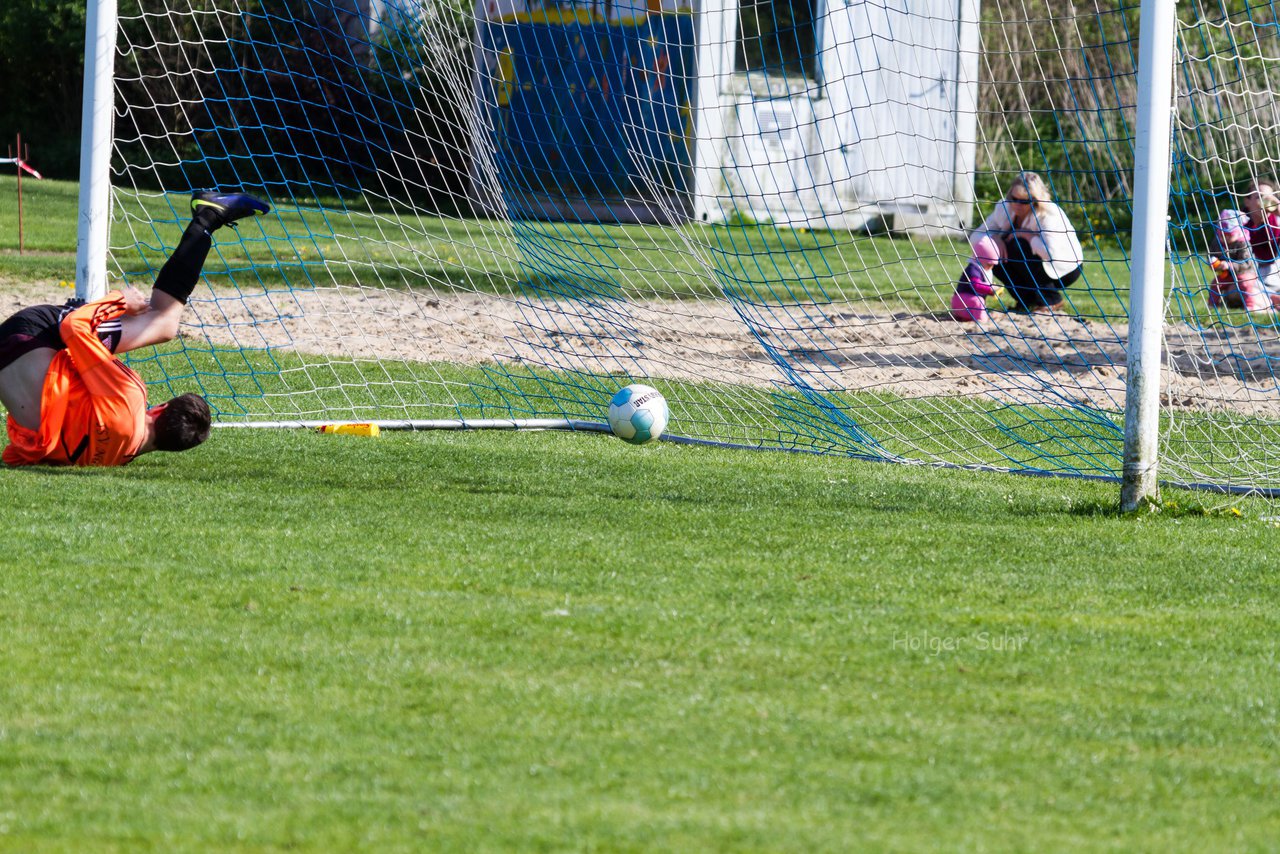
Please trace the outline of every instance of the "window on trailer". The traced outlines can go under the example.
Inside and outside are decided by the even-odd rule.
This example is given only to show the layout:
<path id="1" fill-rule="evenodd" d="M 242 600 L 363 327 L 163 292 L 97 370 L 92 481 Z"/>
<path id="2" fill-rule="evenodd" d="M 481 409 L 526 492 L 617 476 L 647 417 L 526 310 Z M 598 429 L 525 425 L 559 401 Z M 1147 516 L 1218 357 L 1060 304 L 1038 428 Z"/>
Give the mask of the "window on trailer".
<path id="1" fill-rule="evenodd" d="M 739 14 L 739 36 L 735 70 L 741 72 L 753 71 L 782 76 L 802 76 L 811 80 L 817 78 L 816 21 L 815 7 L 820 0 L 741 0 Z"/>

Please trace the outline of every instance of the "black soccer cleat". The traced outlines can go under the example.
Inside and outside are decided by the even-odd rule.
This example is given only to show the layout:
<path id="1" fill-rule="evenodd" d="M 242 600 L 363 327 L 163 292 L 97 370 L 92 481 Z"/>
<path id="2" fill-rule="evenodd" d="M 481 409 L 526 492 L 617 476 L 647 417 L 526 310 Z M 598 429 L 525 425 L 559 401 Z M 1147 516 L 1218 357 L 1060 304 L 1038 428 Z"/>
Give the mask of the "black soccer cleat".
<path id="1" fill-rule="evenodd" d="M 193 215 L 198 218 L 205 212 L 212 212 L 217 220 L 211 224 L 214 228 L 233 223 L 241 219 L 254 215 L 261 215 L 270 211 L 270 205 L 252 196 L 242 193 L 221 194 L 215 192 L 199 191 L 192 194 L 191 204 Z"/>

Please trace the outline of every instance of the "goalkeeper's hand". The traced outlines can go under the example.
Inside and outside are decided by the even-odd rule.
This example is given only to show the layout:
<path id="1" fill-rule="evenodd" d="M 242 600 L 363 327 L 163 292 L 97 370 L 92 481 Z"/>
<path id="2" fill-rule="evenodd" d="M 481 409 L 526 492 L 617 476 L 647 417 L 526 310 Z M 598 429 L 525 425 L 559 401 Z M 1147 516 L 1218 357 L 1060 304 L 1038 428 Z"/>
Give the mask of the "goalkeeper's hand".
<path id="1" fill-rule="evenodd" d="M 150 300 L 143 293 L 133 286 L 124 286 L 121 290 L 122 295 L 125 306 L 125 313 L 130 316 L 135 316 L 146 313 L 150 308 Z"/>

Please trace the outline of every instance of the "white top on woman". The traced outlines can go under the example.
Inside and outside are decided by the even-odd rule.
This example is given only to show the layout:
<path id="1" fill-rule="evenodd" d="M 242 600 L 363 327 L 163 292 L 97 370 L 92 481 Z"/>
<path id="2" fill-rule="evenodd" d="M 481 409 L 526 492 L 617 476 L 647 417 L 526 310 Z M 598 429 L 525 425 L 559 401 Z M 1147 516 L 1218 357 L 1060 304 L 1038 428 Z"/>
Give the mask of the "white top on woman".
<path id="1" fill-rule="evenodd" d="M 972 244 L 985 235 L 991 236 L 1003 248 L 1004 239 L 1013 236 L 1026 239 L 1035 255 L 1043 260 L 1046 274 L 1052 279 L 1060 279 L 1081 265 L 1083 258 L 1082 248 L 1074 228 L 1060 207 L 1051 202 L 1041 203 L 1038 211 L 1030 205 L 1020 221 L 1016 222 L 1006 200 L 1002 200 L 970 238 Z"/>

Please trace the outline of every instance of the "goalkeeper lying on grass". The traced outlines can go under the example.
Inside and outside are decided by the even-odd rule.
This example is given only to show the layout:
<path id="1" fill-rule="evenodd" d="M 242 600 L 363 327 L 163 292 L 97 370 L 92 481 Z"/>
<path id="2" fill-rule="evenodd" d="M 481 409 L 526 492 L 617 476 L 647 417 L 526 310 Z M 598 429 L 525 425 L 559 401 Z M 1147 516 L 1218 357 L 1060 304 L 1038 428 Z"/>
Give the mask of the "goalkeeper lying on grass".
<path id="1" fill-rule="evenodd" d="M 149 302 L 135 287 L 111 292 L 101 300 L 77 307 L 42 305 L 23 309 L 0 324 L 0 401 L 8 411 L 7 427 L 10 443 L 3 451 L 3 461 L 10 466 L 36 464 L 98 466 L 125 465 L 139 455 L 155 450 L 183 451 L 202 443 L 208 435 L 212 418 L 206 400 L 196 394 L 185 394 L 148 410 L 146 386 L 139 376 L 113 355 L 172 340 L 177 335 L 181 313 L 201 274 L 215 229 L 250 215 L 266 213 L 270 206 L 246 194 L 195 193 L 192 198 L 193 220 L 158 275 Z"/>

